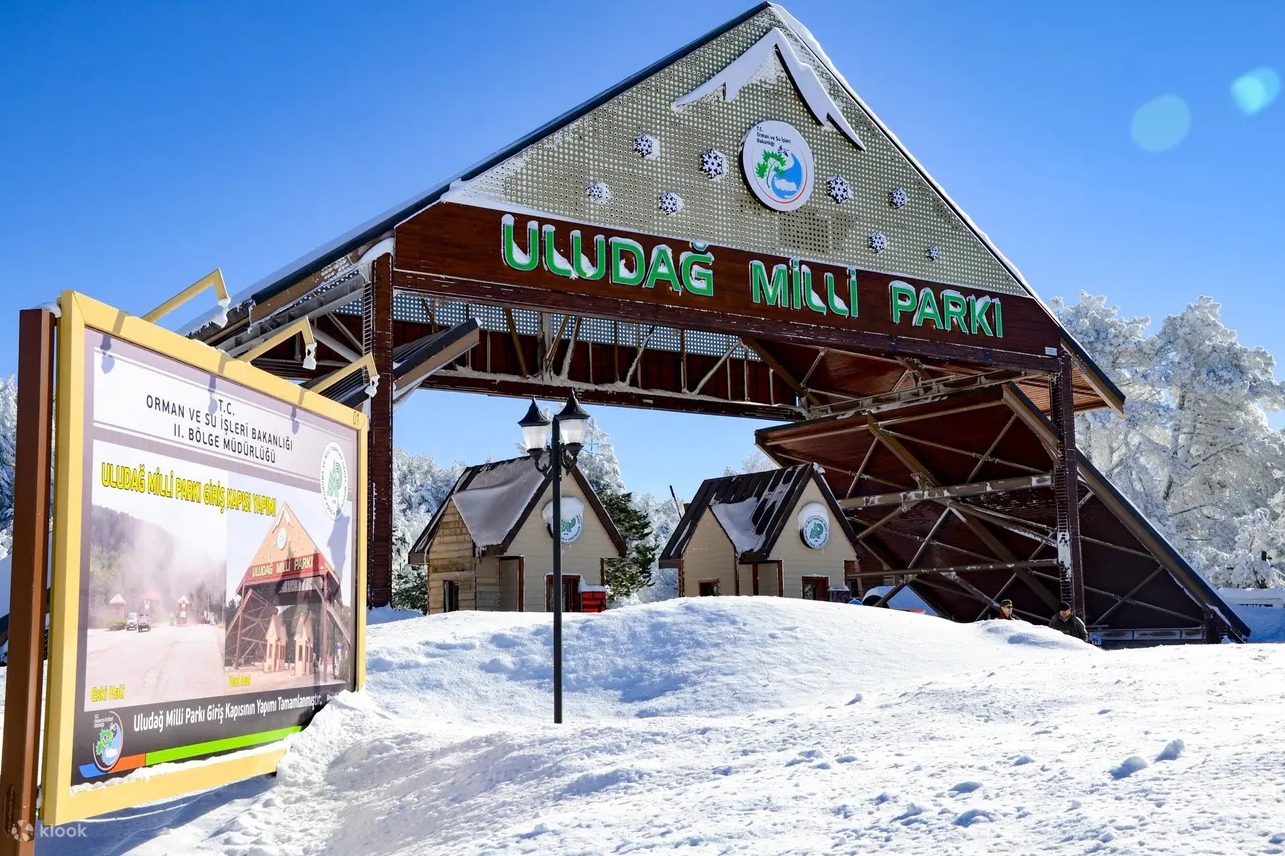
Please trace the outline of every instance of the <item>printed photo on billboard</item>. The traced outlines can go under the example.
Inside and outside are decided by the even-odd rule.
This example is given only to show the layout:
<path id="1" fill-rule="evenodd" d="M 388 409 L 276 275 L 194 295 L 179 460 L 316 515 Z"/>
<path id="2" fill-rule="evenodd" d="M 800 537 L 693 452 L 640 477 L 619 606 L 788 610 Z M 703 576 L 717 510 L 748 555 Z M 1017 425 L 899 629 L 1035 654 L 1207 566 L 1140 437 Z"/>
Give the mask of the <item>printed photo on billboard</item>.
<path id="1" fill-rule="evenodd" d="M 73 744 L 70 751 L 72 788 L 91 786 L 160 764 L 184 761 L 264 745 L 298 730 L 335 694 L 355 687 L 357 647 L 357 504 L 358 429 L 96 329 L 84 328 L 83 468 Z"/>

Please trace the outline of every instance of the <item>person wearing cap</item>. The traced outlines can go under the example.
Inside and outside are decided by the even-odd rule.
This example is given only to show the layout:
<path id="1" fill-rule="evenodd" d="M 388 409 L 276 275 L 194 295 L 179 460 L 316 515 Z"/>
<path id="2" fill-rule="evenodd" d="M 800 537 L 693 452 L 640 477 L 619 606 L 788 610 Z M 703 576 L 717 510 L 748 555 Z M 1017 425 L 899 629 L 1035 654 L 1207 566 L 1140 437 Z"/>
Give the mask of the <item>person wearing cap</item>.
<path id="1" fill-rule="evenodd" d="M 1012 601 L 1009 599 L 1004 599 L 999 602 L 999 609 L 996 618 L 999 620 L 1018 620 L 1014 614 Z"/>
<path id="2" fill-rule="evenodd" d="M 1072 612 L 1072 608 L 1070 604 L 1064 601 L 1059 604 L 1059 611 L 1051 617 L 1049 626 L 1065 634 L 1074 636 L 1085 642 L 1089 641 L 1086 626 L 1082 620 Z"/>

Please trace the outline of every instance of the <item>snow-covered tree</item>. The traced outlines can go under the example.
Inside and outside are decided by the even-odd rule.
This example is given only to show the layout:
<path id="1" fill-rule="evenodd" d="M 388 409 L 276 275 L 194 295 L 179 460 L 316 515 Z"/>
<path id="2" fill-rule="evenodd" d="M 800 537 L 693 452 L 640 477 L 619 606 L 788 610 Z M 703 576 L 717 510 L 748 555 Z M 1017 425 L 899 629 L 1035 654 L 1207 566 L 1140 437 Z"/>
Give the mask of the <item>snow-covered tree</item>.
<path id="1" fill-rule="evenodd" d="M 9 555 L 12 537 L 14 494 L 14 477 L 16 450 L 17 404 L 16 397 L 17 387 L 15 377 L 0 380 L 0 558 Z"/>
<path id="2" fill-rule="evenodd" d="M 723 476 L 731 476 L 776 469 L 777 465 L 773 462 L 758 448 L 754 448 L 747 453 L 737 467 L 729 466 L 725 467 Z"/>
<path id="3" fill-rule="evenodd" d="M 1103 298 L 1083 294 L 1075 305 L 1054 301 L 1054 309 L 1063 322 L 1127 395 L 1124 420 L 1106 411 L 1077 416 L 1077 445 L 1215 585 L 1272 583 L 1276 571 L 1262 562 L 1261 553 L 1285 554 L 1285 531 L 1278 526 L 1285 508 L 1277 498 L 1285 487 L 1285 437 L 1268 425 L 1265 413 L 1285 408 L 1285 386 L 1274 378 L 1275 360 L 1264 349 L 1245 347 L 1221 321 L 1219 304 L 1205 296 L 1164 320 L 1156 334 L 1147 334 L 1150 318 L 1125 318 Z"/>
<path id="4" fill-rule="evenodd" d="M 625 483 L 616 453 L 609 434 L 601 427 L 596 418 L 591 418 L 588 423 L 584 445 L 577 459 L 579 469 L 593 489 L 600 494 L 610 493 L 621 494 L 626 492 Z"/>
<path id="5" fill-rule="evenodd" d="M 411 546 L 450 491 L 463 469 L 463 463 L 457 462 L 449 467 L 441 467 L 429 455 L 409 453 L 396 447 L 393 454 L 393 606 L 399 609 L 424 609 L 426 594 L 423 569 L 415 569 L 407 565 L 407 557 Z"/>

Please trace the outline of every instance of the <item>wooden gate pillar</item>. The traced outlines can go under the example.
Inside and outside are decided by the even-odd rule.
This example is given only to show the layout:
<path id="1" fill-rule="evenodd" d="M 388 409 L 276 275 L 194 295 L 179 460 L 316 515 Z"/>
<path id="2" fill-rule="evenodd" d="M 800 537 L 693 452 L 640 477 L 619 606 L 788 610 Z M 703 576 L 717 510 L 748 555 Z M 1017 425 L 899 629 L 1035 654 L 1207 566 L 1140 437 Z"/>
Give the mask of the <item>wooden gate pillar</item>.
<path id="1" fill-rule="evenodd" d="M 370 280 L 363 293 L 362 304 L 363 326 L 363 351 L 373 355 L 376 371 L 381 378 L 376 396 L 370 400 L 370 415 L 368 436 L 368 541 L 367 553 L 368 607 L 381 607 L 390 604 L 392 584 L 393 391 L 393 300 L 392 255 L 384 254 L 372 263 Z"/>
<path id="2" fill-rule="evenodd" d="M 1060 352 L 1058 373 L 1049 379 L 1050 413 L 1058 436 L 1057 458 L 1054 469 L 1054 488 L 1057 522 L 1057 548 L 1061 574 L 1061 599 L 1070 603 L 1075 614 L 1086 620 L 1079 509 L 1078 464 L 1075 436 L 1073 386 L 1073 365 L 1069 354 L 1063 347 Z"/>
<path id="3" fill-rule="evenodd" d="M 53 314 L 45 309 L 31 309 L 19 313 L 18 413 L 15 462 L 13 537 L 8 673 L 3 724 L 3 763 L 0 767 L 0 803 L 3 807 L 3 827 L 0 831 L 0 855 L 32 856 L 34 843 L 45 646 L 45 617 L 48 606 L 46 576 L 50 515 L 55 326 Z"/>

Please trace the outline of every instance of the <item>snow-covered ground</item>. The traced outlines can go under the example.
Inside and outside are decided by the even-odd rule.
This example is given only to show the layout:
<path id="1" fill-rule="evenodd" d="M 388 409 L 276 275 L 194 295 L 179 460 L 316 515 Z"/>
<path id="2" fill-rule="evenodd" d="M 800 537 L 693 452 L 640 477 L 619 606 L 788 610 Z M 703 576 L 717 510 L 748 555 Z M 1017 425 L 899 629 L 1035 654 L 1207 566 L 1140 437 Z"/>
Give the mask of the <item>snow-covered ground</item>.
<path id="1" fill-rule="evenodd" d="M 411 854 L 786 853 L 1285 853 L 1285 766 L 1280 759 L 1285 646 L 1225 645 L 1103 652 L 1043 628 L 1004 621 L 962 626 L 926 616 L 862 607 L 766 598 L 721 598 L 658 603 L 566 619 L 566 725 L 551 725 L 548 615 L 464 613 L 391 622 L 370 628 L 369 688 L 332 704 L 293 742 L 278 776 L 88 824 L 90 838 L 42 842 L 42 853 Z"/>

